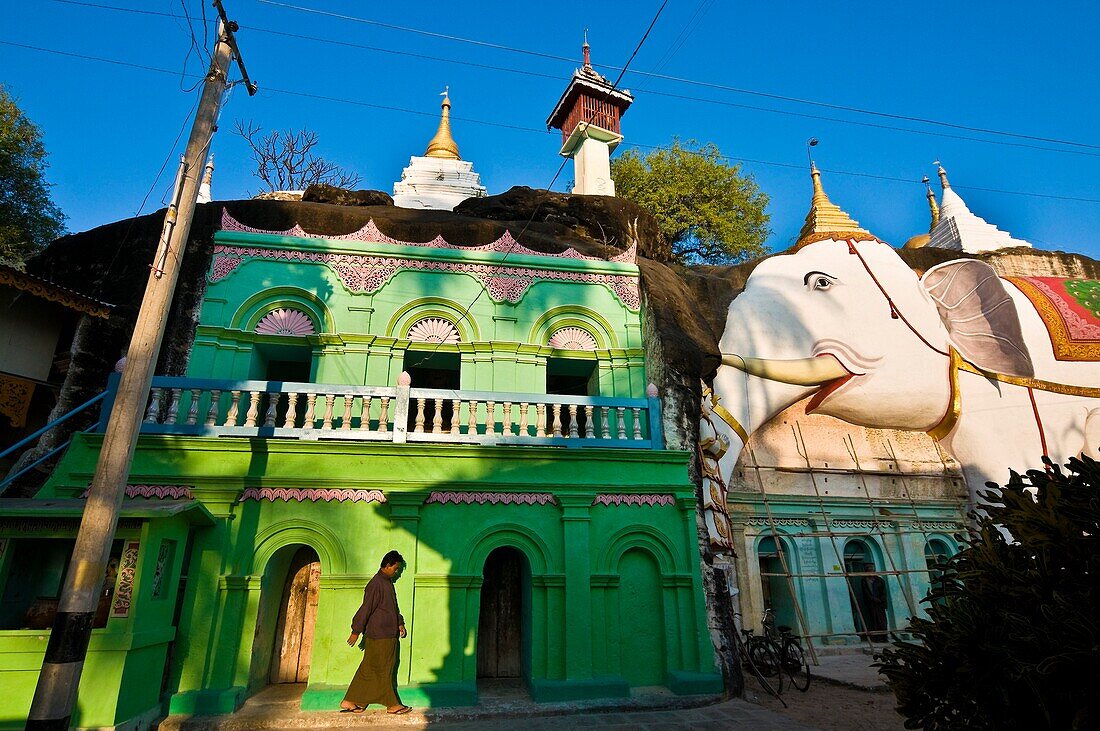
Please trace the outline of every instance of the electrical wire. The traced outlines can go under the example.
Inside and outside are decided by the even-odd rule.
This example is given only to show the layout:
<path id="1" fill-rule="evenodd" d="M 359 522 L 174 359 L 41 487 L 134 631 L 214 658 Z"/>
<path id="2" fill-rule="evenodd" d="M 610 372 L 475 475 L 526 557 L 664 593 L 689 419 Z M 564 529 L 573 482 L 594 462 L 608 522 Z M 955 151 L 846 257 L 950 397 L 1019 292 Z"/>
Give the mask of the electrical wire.
<path id="1" fill-rule="evenodd" d="M 267 92 L 399 113 L 436 118 L 438 113 L 379 104 L 365 101 L 279 88 L 265 87 Z M 98 62 L 146 71 L 176 76 L 179 71 L 141 64 L 31 45 L 0 39 L 0 44 L 24 49 L 83 60 Z M 952 188 L 1074 202 L 1100 203 L 1100 198 L 1091 198 L 965 185 L 953 183 Z M 452 116 L 450 119 L 480 125 L 550 136 L 544 128 L 529 127 L 460 116 Z M 916 178 L 894 177 L 856 171 L 835 169 L 822 169 L 831 174 L 859 177 L 914 184 L 920 184 Z M 726 159 L 767 166 L 805 171 L 806 165 L 742 157 L 722 156 Z M 657 145 L 638 142 L 624 144 L 623 149 L 634 147 L 646 149 L 656 149 L 668 145 Z M 192 78 L 203 78 L 192 74 Z"/>
<path id="2" fill-rule="evenodd" d="M 637 75 L 761 97 L 861 114 L 946 127 L 968 131 L 1100 150 L 1100 145 L 967 125 L 911 115 L 898 114 L 827 102 L 741 88 L 710 82 L 664 74 L 636 70 L 631 72 Z M 542 58 L 576 63 L 576 60 L 532 50 L 434 32 L 407 26 L 401 26 L 359 17 L 290 4 L 276 0 L 259 0 L 260 3 L 351 21 L 369 24 L 390 29 Z M 626 67 L 600 65 L 604 68 L 621 71 L 620 76 L 626 72 Z"/>
<path id="3" fill-rule="evenodd" d="M 1083 149 L 1070 149 L 970 136 L 932 130 L 925 130 L 796 111 L 640 88 L 639 93 L 687 101 L 757 111 L 777 115 L 927 136 L 1089 157 L 1100 157 L 1100 152 L 1089 152 Z M 437 62 L 558 81 L 564 80 L 561 75 L 544 73 L 518 68 L 481 63 L 368 45 L 253 26 L 241 25 L 242 29 L 281 37 Z M 706 87 L 800 103 L 815 104 L 829 108 L 858 112 L 862 110 L 830 104 L 814 102 L 760 92 L 752 92 L 742 89 L 647 72 L 630 71 L 651 77 L 693 83 Z M 58 3 L 152 16 L 175 18 L 181 17 L 165 12 L 125 8 L 77 0 L 52 0 Z M 1083 143 L 1079 143 L 1019 135 L 992 130 L 986 133 L 1049 141 L 1055 144 L 1089 147 Z M 879 115 L 921 122 L 920 118 L 912 118 L 896 115 Z M 945 123 L 944 125 L 962 130 L 979 129 Z M 354 19 L 350 16 L 333 13 L 336 17 Z M 603 66 L 603 68 L 620 69 L 616 66 Z M 328 11 L 316 11 L 326 15 Z M 434 34 L 449 38 L 444 34 Z"/>

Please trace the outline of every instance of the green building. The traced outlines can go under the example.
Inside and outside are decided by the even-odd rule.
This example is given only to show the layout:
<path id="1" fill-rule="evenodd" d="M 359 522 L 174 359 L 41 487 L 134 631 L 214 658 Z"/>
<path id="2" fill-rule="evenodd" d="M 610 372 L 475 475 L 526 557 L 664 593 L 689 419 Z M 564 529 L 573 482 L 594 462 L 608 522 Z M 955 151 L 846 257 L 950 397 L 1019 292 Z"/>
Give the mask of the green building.
<path id="1" fill-rule="evenodd" d="M 140 724 L 165 713 L 229 713 L 268 683 L 304 682 L 303 709 L 335 709 L 360 658 L 345 642 L 351 617 L 383 553 L 397 548 L 409 562 L 395 588 L 410 634 L 401 644 L 398 677 L 403 701 L 420 707 L 477 703 L 479 681 L 497 677 L 521 678 L 536 701 L 624 696 L 637 686 L 663 685 L 677 693 L 715 692 L 722 688 L 706 623 L 689 452 L 664 449 L 660 400 L 647 378 L 635 248 L 610 257 L 529 250 L 507 234 L 481 246 L 391 239 L 371 221 L 349 235 L 318 237 L 301 230 L 259 231 L 223 212 L 213 241 L 185 377 L 156 377 L 136 452 L 106 591 L 83 677 L 74 722 L 82 728 Z M 6 500 L 0 510 L 0 685 L 0 724 L 19 727 L 29 706 L 81 506 L 96 463 L 110 395 L 98 428 L 76 436 L 46 485 L 33 499 Z"/>

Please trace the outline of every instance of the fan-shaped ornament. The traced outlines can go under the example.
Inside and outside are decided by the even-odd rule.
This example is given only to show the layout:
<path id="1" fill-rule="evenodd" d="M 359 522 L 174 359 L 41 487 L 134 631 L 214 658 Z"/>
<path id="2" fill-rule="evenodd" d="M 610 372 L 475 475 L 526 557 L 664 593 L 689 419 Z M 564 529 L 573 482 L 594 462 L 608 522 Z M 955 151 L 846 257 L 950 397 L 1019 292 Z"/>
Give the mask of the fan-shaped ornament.
<path id="1" fill-rule="evenodd" d="M 455 344 L 460 341 L 460 335 L 455 325 L 447 320 L 435 317 L 428 317 L 420 320 L 410 327 L 407 337 L 410 341 L 434 343 Z"/>
<path id="2" fill-rule="evenodd" d="M 302 336 L 315 334 L 315 328 L 310 318 L 300 311 L 292 309 L 281 308 L 272 311 L 260 320 L 256 327 L 255 331 L 260 334 L 267 334 L 285 336 Z"/>
<path id="3" fill-rule="evenodd" d="M 597 349 L 597 343 L 594 337 L 584 329 L 577 327 L 564 327 L 554 332 L 547 343 L 553 348 L 568 350 L 593 351 Z"/>

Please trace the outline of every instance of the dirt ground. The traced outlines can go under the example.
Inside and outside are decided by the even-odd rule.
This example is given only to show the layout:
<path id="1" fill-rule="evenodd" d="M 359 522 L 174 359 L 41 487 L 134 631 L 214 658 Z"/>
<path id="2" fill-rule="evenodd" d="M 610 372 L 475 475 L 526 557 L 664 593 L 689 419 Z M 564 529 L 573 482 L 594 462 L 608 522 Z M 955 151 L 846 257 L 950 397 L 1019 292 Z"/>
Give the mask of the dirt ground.
<path id="1" fill-rule="evenodd" d="M 823 731 L 897 731 L 904 728 L 903 717 L 896 712 L 894 695 L 887 690 L 863 690 L 831 684 L 814 679 L 808 691 L 804 693 L 787 686 L 783 687 L 782 698 L 788 705 L 787 709 L 776 699 L 763 690 L 756 680 L 750 676 L 747 680 L 745 700 Z"/>

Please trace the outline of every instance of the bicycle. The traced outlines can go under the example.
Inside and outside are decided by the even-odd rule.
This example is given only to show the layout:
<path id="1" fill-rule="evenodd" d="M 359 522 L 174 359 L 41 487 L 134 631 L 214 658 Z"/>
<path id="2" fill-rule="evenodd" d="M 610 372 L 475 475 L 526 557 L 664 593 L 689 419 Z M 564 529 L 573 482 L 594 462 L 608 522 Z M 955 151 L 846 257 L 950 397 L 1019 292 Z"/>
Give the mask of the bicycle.
<path id="1" fill-rule="evenodd" d="M 800 637 L 794 635 L 791 627 L 786 625 L 776 626 L 774 612 L 771 608 L 766 608 L 762 620 L 764 634 L 768 641 L 776 650 L 783 670 L 789 676 L 791 684 L 801 692 L 807 692 L 811 682 L 811 675 L 809 665 L 802 647 Z"/>
<path id="2" fill-rule="evenodd" d="M 783 688 L 783 666 L 774 643 L 764 637 L 756 636 L 754 630 L 750 629 L 738 629 L 737 642 L 738 655 L 743 667 L 747 667 L 766 692 L 783 702 L 780 696 Z M 741 613 L 734 612 L 734 618 L 742 618 Z"/>

